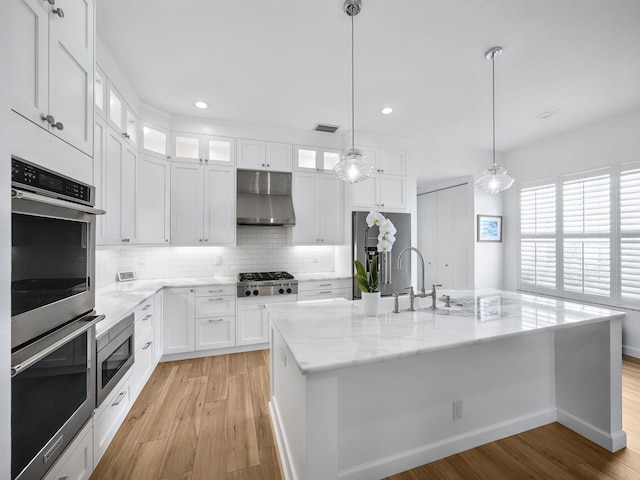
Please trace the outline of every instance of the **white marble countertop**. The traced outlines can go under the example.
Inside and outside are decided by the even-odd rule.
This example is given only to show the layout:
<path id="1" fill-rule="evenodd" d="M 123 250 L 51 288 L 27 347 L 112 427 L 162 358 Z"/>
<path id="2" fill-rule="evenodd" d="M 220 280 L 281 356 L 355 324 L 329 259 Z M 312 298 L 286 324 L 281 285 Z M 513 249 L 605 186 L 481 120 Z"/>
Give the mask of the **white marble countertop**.
<path id="1" fill-rule="evenodd" d="M 332 280 L 351 279 L 351 275 L 340 275 L 333 272 L 319 272 L 317 273 L 293 273 L 295 279 L 296 279 L 300 282 L 322 280 Z"/>
<path id="2" fill-rule="evenodd" d="M 307 374 L 416 355 L 433 351 L 453 348 L 550 329 L 557 329 L 581 323 L 587 323 L 625 317 L 623 312 L 538 296 L 490 289 L 438 291 L 438 297 L 444 294 L 450 295 L 452 307 L 448 308 L 439 300 L 437 311 L 428 309 L 432 299 L 416 299 L 417 312 L 407 312 L 408 300 L 406 296 L 400 298 L 400 314 L 393 313 L 393 298 L 386 297 L 380 300 L 380 310 L 376 317 L 363 316 L 361 302 L 338 299 L 270 304 L 266 306 L 272 322 L 281 334 L 302 373 Z"/>
<path id="3" fill-rule="evenodd" d="M 196 277 L 194 278 L 173 278 L 142 280 L 136 280 L 128 282 L 117 282 L 96 290 L 96 305 L 95 309 L 98 314 L 103 314 L 106 318 L 97 324 L 95 332 L 98 336 L 131 312 L 149 297 L 164 287 L 174 288 L 187 287 L 194 287 L 212 285 L 235 285 L 237 280 L 235 277 Z"/>

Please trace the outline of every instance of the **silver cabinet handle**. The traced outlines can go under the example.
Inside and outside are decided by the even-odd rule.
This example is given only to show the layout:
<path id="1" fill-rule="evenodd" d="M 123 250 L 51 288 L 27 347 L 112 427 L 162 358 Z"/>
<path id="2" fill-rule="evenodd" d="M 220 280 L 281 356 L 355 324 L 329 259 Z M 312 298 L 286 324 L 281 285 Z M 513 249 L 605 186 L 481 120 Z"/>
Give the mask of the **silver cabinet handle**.
<path id="1" fill-rule="evenodd" d="M 330 294 L 333 292 L 329 290 L 330 291 L 321 291 L 318 293 L 323 294 Z"/>
<path id="2" fill-rule="evenodd" d="M 210 319 L 209 322 L 211 323 L 220 322 L 224 320 L 223 318 L 218 318 L 216 319 Z"/>
<path id="3" fill-rule="evenodd" d="M 217 298 L 209 298 L 208 301 L 213 302 L 222 301 L 225 299 L 221 297 Z"/>
<path id="4" fill-rule="evenodd" d="M 150 304 L 146 304 L 148 305 L 144 305 L 146 306 L 141 309 L 143 310 L 149 310 L 147 309 L 151 308 L 152 305 Z"/>
<path id="5" fill-rule="evenodd" d="M 217 290 L 210 290 L 207 292 L 212 293 L 221 293 L 224 291 L 221 289 Z"/>
<path id="6" fill-rule="evenodd" d="M 144 317 L 143 317 L 141 321 L 146 321 L 153 317 L 153 315 L 149 314 Z"/>
<path id="7" fill-rule="evenodd" d="M 152 342 L 147 342 L 142 348 L 142 350 L 147 350 L 152 344 Z"/>
<path id="8" fill-rule="evenodd" d="M 112 405 L 113 406 L 118 406 L 126 395 L 126 391 L 122 391 L 124 392 L 120 392 L 117 398 Z"/>
<path id="9" fill-rule="evenodd" d="M 60 122 L 56 122 L 54 116 L 52 115 L 46 115 L 42 114 L 41 117 L 42 120 L 47 122 L 48 123 L 49 123 L 52 128 L 56 128 L 60 130 L 64 130 L 64 125 Z"/>
<path id="10" fill-rule="evenodd" d="M 50 5 L 55 5 L 55 0 L 47 0 Z"/>
<path id="11" fill-rule="evenodd" d="M 318 286 L 323 287 L 328 287 L 332 286 L 332 283 L 328 283 L 330 284 L 321 284 Z"/>
<path id="12" fill-rule="evenodd" d="M 69 476 L 63 476 L 65 477 L 61 477 L 57 480 L 69 480 Z"/>
<path id="13" fill-rule="evenodd" d="M 53 13 L 57 15 L 61 18 L 64 18 L 64 11 L 60 8 L 54 8 L 56 9 L 52 9 L 52 13 Z"/>

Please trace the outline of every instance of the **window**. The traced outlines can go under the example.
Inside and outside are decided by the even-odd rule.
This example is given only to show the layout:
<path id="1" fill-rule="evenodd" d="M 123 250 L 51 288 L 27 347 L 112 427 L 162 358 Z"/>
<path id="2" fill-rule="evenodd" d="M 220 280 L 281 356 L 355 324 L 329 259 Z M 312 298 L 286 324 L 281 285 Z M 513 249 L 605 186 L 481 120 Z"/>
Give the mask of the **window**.
<path id="1" fill-rule="evenodd" d="M 578 175 L 569 176 L 541 183 L 522 186 L 520 192 L 520 289 L 617 305 L 640 306 L 640 163 Z"/>

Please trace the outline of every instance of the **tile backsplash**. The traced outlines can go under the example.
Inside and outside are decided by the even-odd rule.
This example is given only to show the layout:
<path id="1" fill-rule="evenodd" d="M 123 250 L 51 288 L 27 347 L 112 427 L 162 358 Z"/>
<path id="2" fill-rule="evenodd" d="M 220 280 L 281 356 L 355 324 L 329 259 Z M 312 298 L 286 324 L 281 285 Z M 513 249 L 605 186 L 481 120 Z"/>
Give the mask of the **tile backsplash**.
<path id="1" fill-rule="evenodd" d="M 294 273 L 335 272 L 335 257 L 334 246 L 292 246 L 287 244 L 287 229 L 280 227 L 237 227 L 236 246 L 158 246 L 98 247 L 96 257 L 96 275 L 98 288 L 114 282 L 118 271 L 134 271 L 139 279 L 219 276 L 234 276 L 240 272 L 285 270 Z"/>

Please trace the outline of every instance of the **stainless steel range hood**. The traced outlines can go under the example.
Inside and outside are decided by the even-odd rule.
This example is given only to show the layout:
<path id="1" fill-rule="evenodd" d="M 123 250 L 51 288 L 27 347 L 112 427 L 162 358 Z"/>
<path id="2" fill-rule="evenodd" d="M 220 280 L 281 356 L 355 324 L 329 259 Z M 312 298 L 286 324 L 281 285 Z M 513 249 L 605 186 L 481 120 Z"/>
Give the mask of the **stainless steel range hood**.
<path id="1" fill-rule="evenodd" d="M 292 174 L 290 173 L 249 170 L 237 170 L 237 225 L 291 226 L 295 225 L 295 217 L 292 196 Z"/>

